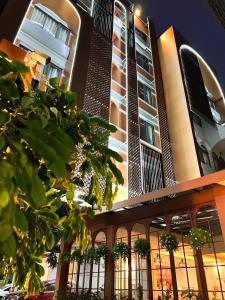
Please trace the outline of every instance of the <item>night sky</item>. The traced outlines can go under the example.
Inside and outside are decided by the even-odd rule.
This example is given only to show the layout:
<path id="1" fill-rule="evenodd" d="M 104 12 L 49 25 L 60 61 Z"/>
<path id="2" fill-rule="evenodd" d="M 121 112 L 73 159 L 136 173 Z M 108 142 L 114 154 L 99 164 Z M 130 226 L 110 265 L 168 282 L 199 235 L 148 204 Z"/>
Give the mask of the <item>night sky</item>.
<path id="1" fill-rule="evenodd" d="M 137 0 L 136 3 L 141 4 L 143 8 L 142 11 L 143 14 L 150 17 L 155 24 L 157 33 L 158 35 L 162 33 L 171 25 L 172 25 L 179 31 L 195 50 L 199 52 L 209 64 L 216 71 L 217 77 L 220 82 L 225 94 L 225 30 L 217 22 L 207 5 L 205 0 Z"/>

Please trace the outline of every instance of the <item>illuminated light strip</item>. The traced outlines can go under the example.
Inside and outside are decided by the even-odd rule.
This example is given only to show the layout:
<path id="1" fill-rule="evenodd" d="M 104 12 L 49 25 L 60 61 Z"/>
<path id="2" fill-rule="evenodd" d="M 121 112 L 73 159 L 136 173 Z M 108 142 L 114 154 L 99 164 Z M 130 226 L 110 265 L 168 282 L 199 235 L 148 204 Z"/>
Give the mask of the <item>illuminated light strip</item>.
<path id="1" fill-rule="evenodd" d="M 93 16 L 94 4 L 94 0 L 92 0 L 91 10 L 90 14 L 91 18 Z"/>
<path id="2" fill-rule="evenodd" d="M 222 96 L 224 105 L 225 105 L 225 99 L 223 91 L 215 75 L 207 63 L 204 59 L 198 52 L 188 45 L 184 44 L 180 47 L 179 51 L 181 55 L 182 50 L 187 50 L 192 53 L 196 55 L 201 61 L 205 66 L 214 80 Z"/>
<path id="3" fill-rule="evenodd" d="M 74 50 L 74 55 L 73 57 L 71 70 L 68 82 L 68 89 L 69 91 L 70 87 L 73 75 L 73 72 L 75 61 L 76 56 L 77 52 L 78 43 L 80 36 L 81 22 L 81 18 L 77 10 L 73 4 L 72 4 L 70 0 L 63 0 L 66 1 L 68 3 L 75 12 L 78 17 L 79 21 L 79 27 L 77 31 L 76 44 Z M 19 32 L 20 32 L 25 21 L 27 16 L 28 12 L 33 4 L 34 1 L 32 0 L 29 5 L 27 9 L 23 19 L 15 37 L 13 41 L 13 44 L 15 44 L 15 43 L 18 38 Z"/>

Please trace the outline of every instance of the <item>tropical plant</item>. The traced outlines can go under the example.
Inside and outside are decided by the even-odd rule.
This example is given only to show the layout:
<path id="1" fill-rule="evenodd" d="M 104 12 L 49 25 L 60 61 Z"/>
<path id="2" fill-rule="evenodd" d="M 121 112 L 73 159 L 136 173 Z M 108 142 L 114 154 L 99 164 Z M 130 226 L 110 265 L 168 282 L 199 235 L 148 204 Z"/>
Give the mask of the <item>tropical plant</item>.
<path id="1" fill-rule="evenodd" d="M 143 286 L 141 285 L 140 284 L 137 288 L 137 294 L 138 300 L 143 300 L 143 294 L 144 296 L 143 290 Z"/>
<path id="2" fill-rule="evenodd" d="M 176 234 L 172 233 L 164 233 L 160 235 L 160 239 L 161 247 L 166 249 L 168 252 L 171 251 L 177 251 L 178 249 L 178 243 L 177 239 Z"/>
<path id="3" fill-rule="evenodd" d="M 210 248 L 212 240 L 212 234 L 208 231 L 204 230 L 200 228 L 192 228 L 189 232 L 188 236 L 189 238 L 191 248 L 195 249 L 196 250 L 201 250 L 204 245 L 207 244 L 208 244 Z"/>
<path id="4" fill-rule="evenodd" d="M 67 90 L 67 85 L 59 86 L 58 79 L 50 79 L 51 88 L 45 92 L 37 89 L 24 90 L 24 83 L 29 70 L 22 64 L 14 60 L 9 60 L 4 53 L 0 53 L 0 214 L 0 273 L 6 277 L 13 272 L 14 276 L 14 284 L 21 288 L 29 291 L 28 295 L 42 290 L 43 286 L 41 279 L 45 271 L 41 265 L 43 255 L 54 247 L 61 238 L 67 243 L 76 242 L 83 252 L 89 242 L 89 234 L 84 216 L 93 216 L 93 208 L 101 210 L 103 203 L 109 210 L 116 193 L 118 184 L 123 184 L 123 178 L 121 173 L 113 162 L 122 162 L 120 155 L 106 147 L 110 132 L 116 132 L 115 127 L 94 116 L 78 111 L 76 104 L 76 94 Z M 68 215 L 60 218 L 57 212 L 62 204 L 62 198 L 66 201 L 69 209 Z M 80 205 L 76 195 L 78 194 L 84 205 Z M 101 181 L 105 181 L 105 188 L 103 191 Z M 82 189 L 86 183 L 89 189 Z"/>
<path id="5" fill-rule="evenodd" d="M 202 298 L 201 294 L 192 289 L 186 289 L 188 290 L 183 290 L 181 293 L 182 300 L 183 299 L 187 299 L 185 298 L 192 299 L 202 300 Z"/>
<path id="6" fill-rule="evenodd" d="M 52 269 L 56 268 L 58 259 L 57 260 L 57 256 L 56 252 L 53 251 L 49 253 L 47 259 L 48 264 L 51 269 Z"/>
<path id="7" fill-rule="evenodd" d="M 108 258 L 110 252 L 108 247 L 105 245 L 101 245 L 97 247 L 96 250 L 97 255 L 99 259 L 99 263 L 100 261 L 101 257 L 102 259 L 105 260 Z"/>
<path id="8" fill-rule="evenodd" d="M 139 239 L 135 241 L 134 246 L 134 252 L 138 254 L 140 257 L 144 259 L 145 258 L 149 255 L 150 251 L 150 245 L 149 241 L 148 241 L 145 239 Z"/>
<path id="9" fill-rule="evenodd" d="M 72 253 L 71 256 L 71 260 L 74 261 L 81 263 L 84 261 L 84 254 L 82 254 L 80 249 L 79 248 L 75 248 Z"/>
<path id="10" fill-rule="evenodd" d="M 128 245 L 126 243 L 120 242 L 113 245 L 112 253 L 113 259 L 115 261 L 119 259 L 123 259 L 124 260 L 129 257 L 130 254 Z"/>
<path id="11" fill-rule="evenodd" d="M 167 288 L 167 289 L 168 290 L 164 291 L 163 296 L 163 300 L 168 300 L 172 298 L 172 293 L 171 289 Z"/>

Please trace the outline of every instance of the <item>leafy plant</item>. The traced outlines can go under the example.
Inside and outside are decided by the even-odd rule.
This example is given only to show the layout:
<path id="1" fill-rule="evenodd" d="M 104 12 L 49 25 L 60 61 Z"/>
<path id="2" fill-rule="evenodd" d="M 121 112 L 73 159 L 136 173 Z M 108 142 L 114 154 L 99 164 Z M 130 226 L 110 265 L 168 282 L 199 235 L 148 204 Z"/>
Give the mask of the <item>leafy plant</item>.
<path id="1" fill-rule="evenodd" d="M 166 249 L 168 252 L 171 251 L 177 251 L 178 249 L 178 243 L 176 235 L 173 233 L 164 233 L 160 235 L 160 239 L 161 247 Z"/>
<path id="2" fill-rule="evenodd" d="M 168 288 L 165 292 L 164 290 L 163 296 L 163 300 L 168 300 L 172 298 L 172 291 Z"/>
<path id="3" fill-rule="evenodd" d="M 49 267 L 52 269 L 56 268 L 57 264 L 57 254 L 54 252 L 50 252 L 48 255 L 47 260 Z"/>
<path id="4" fill-rule="evenodd" d="M 0 214 L 0 272 L 7 278 L 10 273 L 14 273 L 14 284 L 22 289 L 29 291 L 28 296 L 43 289 L 41 278 L 44 274 L 44 270 L 41 264 L 43 255 L 50 250 L 62 239 L 67 243 L 74 242 L 84 251 L 89 243 L 89 234 L 84 216 L 93 216 L 93 211 L 95 207 L 100 210 L 104 204 L 109 210 L 116 195 L 118 184 L 123 184 L 123 176 L 113 161 L 122 162 L 120 155 L 106 147 L 109 133 L 117 131 L 115 127 L 94 116 L 78 111 L 76 104 L 76 94 L 67 90 L 67 86 L 59 86 L 57 79 L 50 79 L 51 88 L 45 92 L 37 89 L 24 90 L 24 83 L 29 70 L 22 64 L 14 60 L 9 60 L 4 53 L 0 53 Z M 60 217 L 57 213 L 62 204 L 61 198 L 64 198 L 69 208 L 67 216 Z M 81 206 L 75 196 L 78 192 L 85 205 Z M 101 181 L 105 181 L 105 189 L 101 188 Z M 88 186 L 88 189 L 83 189 L 84 185 Z"/>
<path id="5" fill-rule="evenodd" d="M 105 260 L 108 258 L 109 254 L 109 248 L 105 245 L 101 245 L 96 248 L 97 255 L 99 258 L 99 262 L 101 258 Z"/>
<path id="6" fill-rule="evenodd" d="M 196 292 L 192 289 L 189 289 L 182 291 L 181 296 L 183 300 L 185 298 L 192 299 L 202 300 L 201 294 L 197 292 Z"/>
<path id="7" fill-rule="evenodd" d="M 71 260 L 81 263 L 83 263 L 84 259 L 84 254 L 82 254 L 80 249 L 79 248 L 75 248 L 77 249 L 74 249 L 71 255 Z"/>
<path id="8" fill-rule="evenodd" d="M 120 242 L 113 245 L 112 253 L 113 259 L 115 261 L 121 258 L 124 260 L 129 257 L 130 254 L 128 245 L 126 243 Z"/>
<path id="9" fill-rule="evenodd" d="M 192 248 L 196 250 L 201 250 L 204 245 L 207 244 L 208 244 L 210 248 L 212 240 L 212 234 L 208 231 L 204 230 L 200 228 L 192 228 L 189 233 L 188 235 L 190 242 L 191 249 Z"/>
<path id="10" fill-rule="evenodd" d="M 139 239 L 135 241 L 134 248 L 134 252 L 138 254 L 141 258 L 145 258 L 149 255 L 150 251 L 150 245 L 149 241 L 148 241 L 145 239 Z"/>
<path id="11" fill-rule="evenodd" d="M 144 286 L 140 285 L 137 287 L 137 292 L 138 300 L 143 300 L 143 294 L 144 296 L 143 291 L 143 287 Z"/>

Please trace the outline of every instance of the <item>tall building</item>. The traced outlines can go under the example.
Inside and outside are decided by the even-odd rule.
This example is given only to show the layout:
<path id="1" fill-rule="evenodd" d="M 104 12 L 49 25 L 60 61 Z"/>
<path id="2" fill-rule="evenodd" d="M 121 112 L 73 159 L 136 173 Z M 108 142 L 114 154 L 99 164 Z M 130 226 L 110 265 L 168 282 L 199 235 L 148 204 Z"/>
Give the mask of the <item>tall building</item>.
<path id="1" fill-rule="evenodd" d="M 33 76 L 32 85 L 44 89 L 48 86 L 50 78 L 57 77 L 78 93 L 79 107 L 86 112 L 97 115 L 116 126 L 118 130 L 109 137 L 109 147 L 121 154 L 125 162 L 118 165 L 124 176 L 125 184 L 121 187 L 111 212 L 97 213 L 95 219 L 87 221 L 92 233 L 92 245 L 106 244 L 111 251 L 115 242 L 121 241 L 128 244 L 130 251 L 128 259 L 113 263 L 110 258 L 97 264 L 81 264 L 74 262 L 70 266 L 59 263 L 56 283 L 57 289 L 69 284 L 74 291 L 104 291 L 105 299 L 112 300 L 114 294 L 138 299 L 138 291 L 143 288 L 143 299 L 162 300 L 168 292 L 174 300 L 181 299 L 182 291 L 190 289 L 202 294 L 204 300 L 225 299 L 225 246 L 223 240 L 225 236 L 225 170 L 225 100 L 223 92 L 214 72 L 201 55 L 195 51 L 172 26 L 157 39 L 151 20 L 138 17 L 135 13 L 135 6 L 131 0 L 88 0 L 84 1 L 54 0 L 9 0 L 2 2 L 0 9 L 0 49 L 30 66 Z M 207 244 L 200 250 L 193 250 L 187 236 L 191 229 L 198 227 L 213 233 L 211 248 Z M 160 242 L 160 235 L 171 232 L 175 233 L 179 243 L 177 252 L 165 251 Z M 140 238 L 149 239 L 151 247 L 150 255 L 145 259 L 138 258 L 134 251 L 134 242 Z"/>

